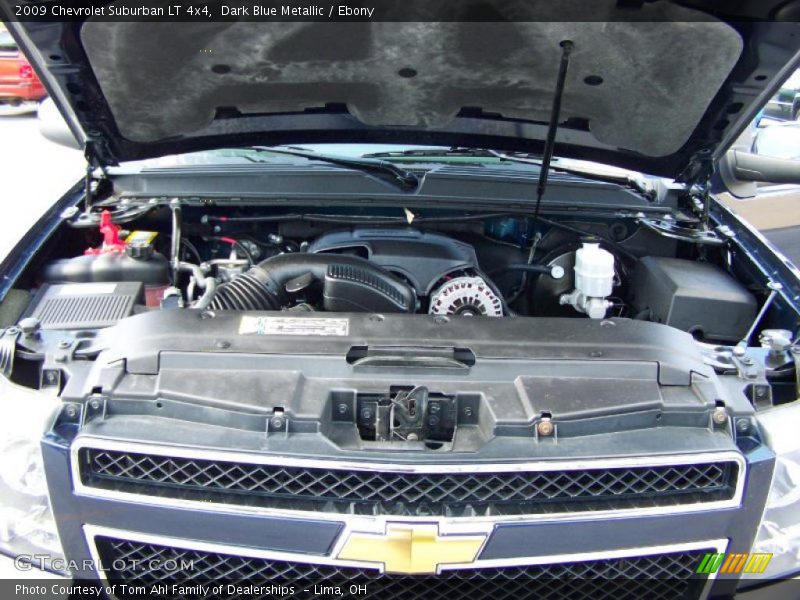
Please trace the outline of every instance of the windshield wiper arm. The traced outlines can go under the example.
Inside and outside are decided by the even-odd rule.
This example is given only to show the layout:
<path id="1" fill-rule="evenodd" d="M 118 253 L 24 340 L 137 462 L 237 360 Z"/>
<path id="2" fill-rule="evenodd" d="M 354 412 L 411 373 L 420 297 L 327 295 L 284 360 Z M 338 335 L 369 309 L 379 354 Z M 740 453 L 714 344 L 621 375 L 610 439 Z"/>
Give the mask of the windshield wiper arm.
<path id="1" fill-rule="evenodd" d="M 316 153 L 312 151 L 299 150 L 266 146 L 251 146 L 253 150 L 300 157 L 319 161 L 351 168 L 376 175 L 382 179 L 396 185 L 405 191 L 416 190 L 419 186 L 420 181 L 417 175 L 390 162 L 373 158 L 360 158 L 342 157 Z"/>
<path id="2" fill-rule="evenodd" d="M 587 179 L 619 185 L 632 188 L 645 195 L 649 195 L 653 193 L 652 187 L 643 176 L 624 175 L 602 174 L 583 169 L 550 164 L 550 171 L 558 172 L 576 176 Z M 505 161 L 538 166 L 541 168 L 543 163 L 541 159 L 533 158 L 504 153 L 498 151 L 490 150 L 493 155 L 498 158 Z"/>

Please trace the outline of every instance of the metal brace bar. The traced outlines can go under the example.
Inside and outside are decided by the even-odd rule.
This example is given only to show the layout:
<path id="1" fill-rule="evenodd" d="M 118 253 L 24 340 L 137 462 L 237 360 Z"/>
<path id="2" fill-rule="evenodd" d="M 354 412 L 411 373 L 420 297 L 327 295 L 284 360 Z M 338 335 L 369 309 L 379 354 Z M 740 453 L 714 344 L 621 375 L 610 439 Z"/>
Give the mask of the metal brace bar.
<path id="1" fill-rule="evenodd" d="M 745 336 L 733 349 L 734 355 L 740 357 L 745 355 L 751 338 L 766 312 L 783 287 L 780 283 L 770 281 L 767 285 L 771 291 L 768 297 Z"/>

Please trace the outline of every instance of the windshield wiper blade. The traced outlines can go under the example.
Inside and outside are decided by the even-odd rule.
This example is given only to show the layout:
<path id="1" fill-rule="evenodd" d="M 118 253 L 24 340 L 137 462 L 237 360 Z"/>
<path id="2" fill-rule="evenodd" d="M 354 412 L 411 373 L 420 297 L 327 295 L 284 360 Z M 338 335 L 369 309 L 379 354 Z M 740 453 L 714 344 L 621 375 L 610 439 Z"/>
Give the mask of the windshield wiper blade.
<path id="1" fill-rule="evenodd" d="M 448 148 L 435 147 L 431 148 L 417 148 L 405 150 L 379 152 L 364 154 L 363 157 L 368 158 L 398 158 L 415 157 L 422 158 L 461 157 L 490 158 L 496 158 L 496 155 L 490 150 L 482 148 L 475 148 L 456 146 Z"/>
<path id="2" fill-rule="evenodd" d="M 429 158 L 463 157 L 470 158 L 491 158 L 499 161 L 533 165 L 543 167 L 543 161 L 540 155 L 519 152 L 507 153 L 492 149 L 485 148 L 456 146 L 449 148 L 438 147 L 379 152 L 362 155 L 366 158 L 383 158 L 387 159 L 416 158 L 422 159 Z M 631 188 L 649 197 L 655 193 L 653 187 L 644 176 L 603 174 L 584 169 L 559 165 L 550 163 L 549 171 L 573 175 L 585 179 L 609 183 Z"/>
<path id="3" fill-rule="evenodd" d="M 316 153 L 312 151 L 265 146 L 251 146 L 253 150 L 300 157 L 351 168 L 373 174 L 384 180 L 396 185 L 405 191 L 412 191 L 418 189 L 420 182 L 419 177 L 415 174 L 387 161 L 380 160 L 376 158 L 360 158 L 342 157 Z"/>

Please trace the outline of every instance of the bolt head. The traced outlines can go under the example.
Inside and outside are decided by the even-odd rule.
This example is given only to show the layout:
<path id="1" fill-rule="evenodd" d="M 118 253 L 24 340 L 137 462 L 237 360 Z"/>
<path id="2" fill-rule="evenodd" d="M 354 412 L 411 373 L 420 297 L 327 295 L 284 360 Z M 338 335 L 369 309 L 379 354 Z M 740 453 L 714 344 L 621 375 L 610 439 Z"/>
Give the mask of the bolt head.
<path id="1" fill-rule="evenodd" d="M 750 423 L 749 419 L 743 419 L 738 420 L 736 424 L 736 428 L 739 433 L 746 433 L 750 428 Z"/>
<path id="2" fill-rule="evenodd" d="M 58 348 L 63 349 L 69 348 L 71 344 L 69 340 L 60 340 L 58 343 Z"/>
<path id="3" fill-rule="evenodd" d="M 728 419 L 728 415 L 726 410 L 722 408 L 718 408 L 712 413 L 712 418 L 715 424 L 722 425 L 726 423 Z"/>
<path id="4" fill-rule="evenodd" d="M 67 416 L 71 418 L 76 416 L 77 412 L 76 408 L 74 406 L 70 405 L 66 407 L 66 412 Z"/>
<path id="5" fill-rule="evenodd" d="M 282 429 L 284 426 L 284 419 L 281 417 L 279 417 L 275 416 L 277 417 L 272 417 L 270 421 L 271 426 L 275 429 Z"/>
<path id="6" fill-rule="evenodd" d="M 90 404 L 91 408 L 96 410 L 100 408 L 100 404 L 99 400 L 95 399 L 93 400 L 92 400 Z"/>
<path id="7" fill-rule="evenodd" d="M 347 413 L 347 405 L 343 403 L 342 403 L 338 405 L 337 409 L 339 414 L 343 415 Z"/>
<path id="8" fill-rule="evenodd" d="M 554 431 L 554 424 L 549 420 L 542 420 L 537 423 L 537 431 L 538 435 L 546 437 L 552 435 Z"/>
<path id="9" fill-rule="evenodd" d="M 32 337 L 37 335 L 38 331 L 41 327 L 40 321 L 33 317 L 28 317 L 19 321 L 19 326 L 23 334 L 27 337 Z"/>
<path id="10" fill-rule="evenodd" d="M 406 439 L 409 441 L 418 441 L 419 437 L 416 433 L 409 433 Z"/>

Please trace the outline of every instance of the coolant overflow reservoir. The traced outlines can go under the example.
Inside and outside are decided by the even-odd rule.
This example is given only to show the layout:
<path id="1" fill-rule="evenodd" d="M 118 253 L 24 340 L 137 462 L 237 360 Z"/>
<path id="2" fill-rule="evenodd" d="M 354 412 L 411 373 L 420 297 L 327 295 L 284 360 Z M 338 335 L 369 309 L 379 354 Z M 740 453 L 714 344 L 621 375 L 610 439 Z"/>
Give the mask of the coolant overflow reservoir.
<path id="1" fill-rule="evenodd" d="M 582 247 L 577 250 L 574 270 L 575 274 L 575 287 L 587 297 L 604 298 L 611 295 L 614 278 L 614 256 L 609 252 L 603 249 L 596 243 L 584 243 Z"/>

